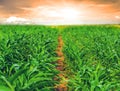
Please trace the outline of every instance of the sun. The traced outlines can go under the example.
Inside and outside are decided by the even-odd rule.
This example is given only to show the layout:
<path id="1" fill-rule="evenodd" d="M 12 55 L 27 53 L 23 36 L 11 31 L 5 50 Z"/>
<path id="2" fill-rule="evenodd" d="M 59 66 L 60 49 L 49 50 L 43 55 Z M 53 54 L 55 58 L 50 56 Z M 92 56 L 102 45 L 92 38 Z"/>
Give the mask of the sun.
<path id="1" fill-rule="evenodd" d="M 49 8 L 44 11 L 46 13 L 45 16 L 51 18 L 59 19 L 70 20 L 74 20 L 79 18 L 79 11 L 77 9 L 70 7 L 61 7 L 63 8 L 60 7 L 58 8 Z"/>
<path id="2" fill-rule="evenodd" d="M 42 21 L 46 20 L 44 21 L 54 22 L 62 22 L 66 23 L 67 21 L 67 23 L 72 22 L 73 23 L 74 22 L 78 22 L 78 20 L 79 20 L 82 13 L 81 12 L 83 11 L 81 11 L 75 7 L 66 6 L 62 7 L 53 6 L 49 7 L 51 6 L 47 6 L 45 7 L 41 7 L 43 8 L 39 7 L 35 8 L 33 12 L 34 13 L 33 15 L 35 18 L 35 16 L 37 17 Z"/>
<path id="3" fill-rule="evenodd" d="M 61 9 L 61 17 L 62 17 L 67 20 L 72 19 L 73 20 L 78 18 L 79 16 L 79 14 L 77 10 L 73 8 L 65 8 Z"/>

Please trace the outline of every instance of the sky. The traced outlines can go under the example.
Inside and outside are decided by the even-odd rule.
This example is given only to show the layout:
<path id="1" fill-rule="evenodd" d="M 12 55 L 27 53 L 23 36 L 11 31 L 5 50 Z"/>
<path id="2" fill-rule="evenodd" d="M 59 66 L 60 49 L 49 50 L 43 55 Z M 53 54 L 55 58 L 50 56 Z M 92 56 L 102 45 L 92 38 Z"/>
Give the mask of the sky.
<path id="1" fill-rule="evenodd" d="M 112 24 L 120 23 L 120 0 L 0 0 L 0 23 L 26 23 L 45 24 Z"/>

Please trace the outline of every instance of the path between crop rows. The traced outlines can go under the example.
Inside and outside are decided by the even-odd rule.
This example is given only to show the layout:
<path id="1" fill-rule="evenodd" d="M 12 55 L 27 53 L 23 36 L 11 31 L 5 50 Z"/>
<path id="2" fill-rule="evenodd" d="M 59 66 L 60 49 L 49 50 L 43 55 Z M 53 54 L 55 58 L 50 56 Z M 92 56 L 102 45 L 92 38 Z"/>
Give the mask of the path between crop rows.
<path id="1" fill-rule="evenodd" d="M 56 51 L 57 55 L 59 58 L 57 61 L 57 68 L 55 68 L 61 72 L 57 75 L 60 77 L 57 77 L 61 79 L 59 79 L 55 78 L 55 80 L 59 81 L 59 84 L 55 86 L 55 90 L 58 91 L 67 91 L 67 78 L 65 77 L 64 68 L 65 68 L 64 65 L 64 55 L 62 51 L 63 45 L 64 44 L 62 38 L 62 36 L 59 36 L 58 39 L 58 46 Z"/>

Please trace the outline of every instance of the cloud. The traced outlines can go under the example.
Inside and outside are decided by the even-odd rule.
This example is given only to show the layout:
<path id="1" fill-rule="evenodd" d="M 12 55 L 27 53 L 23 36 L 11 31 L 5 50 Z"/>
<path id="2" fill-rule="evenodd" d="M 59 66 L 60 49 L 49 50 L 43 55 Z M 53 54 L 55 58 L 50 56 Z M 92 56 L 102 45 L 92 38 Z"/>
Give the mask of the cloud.
<path id="1" fill-rule="evenodd" d="M 78 9 L 79 14 L 80 12 L 79 19 L 76 21 L 89 20 L 91 23 L 93 19 L 95 21 L 100 21 L 100 20 L 104 22 L 104 21 L 113 20 L 111 19 L 118 20 L 116 16 L 116 19 L 115 18 L 116 15 L 120 15 L 120 0 L 0 0 L 0 18 L 7 18 L 9 22 L 9 19 L 11 19 L 11 16 L 15 18 L 18 23 L 20 18 L 22 21 L 21 17 L 24 17 L 24 19 L 29 19 L 34 20 L 39 22 L 44 21 L 48 22 L 51 21 L 56 21 L 54 22 L 63 21 L 64 23 L 64 19 L 60 17 L 63 13 L 65 14 L 66 10 L 65 12 L 60 10 L 61 9 L 67 7 L 75 8 L 76 10 Z M 65 17 L 66 19 L 68 15 L 66 13 Z M 72 17 L 72 15 L 73 14 L 68 14 L 71 15 L 70 17 Z M 15 15 L 16 17 L 16 18 L 14 17 Z M 84 17 L 81 17 L 82 16 Z"/>
<path id="2" fill-rule="evenodd" d="M 85 3 L 90 7 L 94 7 L 95 3 L 96 4 L 100 5 L 98 4 L 110 5 L 108 4 L 114 5 L 112 6 L 116 8 L 116 10 L 119 10 L 120 8 L 120 0 L 8 0 L 10 1 L 6 0 L 0 0 L 0 11 L 1 11 L 0 13 L 6 16 L 12 16 L 10 15 L 19 16 L 28 16 L 25 14 L 28 14 L 32 11 L 28 9 L 33 8 L 40 6 L 46 6 L 46 5 L 50 6 L 48 5 L 53 6 L 60 6 L 62 7 L 66 5 L 66 6 L 69 5 L 73 5 L 70 7 L 74 6 L 78 7 L 81 3 Z M 93 5 L 93 6 L 91 5 L 92 3 Z"/>
<path id="3" fill-rule="evenodd" d="M 114 8 L 119 8 L 120 10 L 120 0 L 66 0 L 67 2 L 71 2 L 75 4 L 79 4 L 78 5 L 82 3 L 85 3 L 89 5 L 90 4 L 94 4 L 99 5 L 100 4 L 109 5 L 113 5 Z"/>
<path id="4" fill-rule="evenodd" d="M 40 1 L 42 0 L 34 0 L 36 1 L 32 0 L 8 0 L 10 1 L 6 0 L 0 0 L 0 7 L 1 5 L 0 10 L 2 15 L 7 16 L 8 16 L 8 17 L 12 15 L 19 16 L 26 16 L 26 12 L 27 14 L 31 11 L 29 10 L 23 9 L 26 8 L 30 8 L 35 7 L 40 4 L 41 4 Z"/>
<path id="5" fill-rule="evenodd" d="M 103 3 L 114 3 L 112 4 L 120 2 L 120 0 L 97 0 L 98 1 L 96 2 Z M 97 1 L 95 0 L 93 0 L 93 1 Z"/>
<path id="6" fill-rule="evenodd" d="M 108 3 L 116 3 L 120 2 L 120 0 L 65 0 L 69 2 L 70 1 L 79 3 L 82 2 L 92 2 L 101 3 L 105 3 L 103 4 Z"/>
<path id="7" fill-rule="evenodd" d="M 96 3 L 100 4 L 104 4 L 109 5 L 107 4 L 112 5 L 113 5 L 113 8 L 120 10 L 120 0 L 99 0 L 95 1 L 97 0 L 92 0 L 95 2 L 96 1 Z"/>
<path id="8" fill-rule="evenodd" d="M 29 23 L 29 20 L 28 20 L 24 18 L 12 16 L 8 18 L 7 18 L 5 22 L 5 23 L 16 24 L 24 24 Z"/>

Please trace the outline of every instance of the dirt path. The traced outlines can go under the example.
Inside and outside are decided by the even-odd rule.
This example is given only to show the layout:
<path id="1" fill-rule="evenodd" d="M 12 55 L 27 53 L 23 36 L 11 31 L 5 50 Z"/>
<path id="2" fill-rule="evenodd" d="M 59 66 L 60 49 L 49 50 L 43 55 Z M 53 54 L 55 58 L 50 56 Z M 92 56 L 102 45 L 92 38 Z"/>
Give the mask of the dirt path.
<path id="1" fill-rule="evenodd" d="M 60 74 L 59 72 L 58 77 L 59 79 L 56 78 L 55 80 L 59 81 L 59 84 L 55 86 L 55 91 L 67 91 L 67 78 L 65 77 L 64 70 L 64 55 L 62 51 L 63 45 L 63 41 L 61 36 L 59 36 L 58 39 L 58 46 L 56 51 L 57 55 L 59 58 L 57 61 L 58 66 L 57 67 L 56 69 L 60 71 Z"/>

